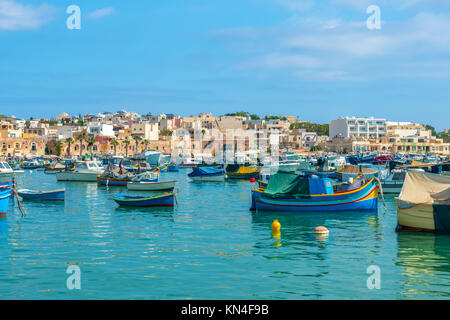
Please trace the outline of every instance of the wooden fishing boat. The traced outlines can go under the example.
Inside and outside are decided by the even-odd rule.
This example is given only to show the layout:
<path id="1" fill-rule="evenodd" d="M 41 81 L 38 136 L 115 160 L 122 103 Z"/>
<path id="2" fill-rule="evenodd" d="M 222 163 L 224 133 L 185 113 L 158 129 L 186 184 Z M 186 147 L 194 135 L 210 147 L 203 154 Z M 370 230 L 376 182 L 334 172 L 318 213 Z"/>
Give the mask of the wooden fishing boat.
<path id="1" fill-rule="evenodd" d="M 402 190 L 398 198 L 395 198 L 397 205 L 397 216 L 398 220 L 397 231 L 429 231 L 433 232 L 438 231 L 440 227 L 437 227 L 437 221 L 447 221 L 448 217 L 444 217 L 445 211 L 450 203 L 450 177 L 411 169 L 407 173 L 407 175 Z"/>
<path id="2" fill-rule="evenodd" d="M 188 174 L 188 177 L 192 179 L 194 181 L 217 182 L 224 181 L 225 179 L 225 174 L 224 170 L 212 168 L 213 167 L 196 167 L 192 172 Z"/>
<path id="3" fill-rule="evenodd" d="M 391 172 L 391 174 L 385 179 L 381 180 L 381 184 L 383 189 L 383 193 L 386 194 L 398 194 L 401 192 L 406 175 L 406 172 L 401 170 L 399 171 L 398 170 Z"/>
<path id="4" fill-rule="evenodd" d="M 229 179 L 242 179 L 259 178 L 261 171 L 255 166 L 251 166 L 241 165 L 231 164 L 226 167 L 226 178 Z"/>
<path id="5" fill-rule="evenodd" d="M 171 172 L 178 172 L 179 170 L 179 169 L 178 165 L 174 164 L 170 164 L 169 166 L 168 164 L 168 171 Z"/>
<path id="6" fill-rule="evenodd" d="M 160 171 L 161 172 L 167 172 L 168 170 L 168 165 L 166 164 L 158 168 Z"/>
<path id="7" fill-rule="evenodd" d="M 7 213 L 8 210 L 9 200 L 11 196 L 11 190 L 0 186 L 0 217 L 5 217 Z"/>
<path id="8" fill-rule="evenodd" d="M 175 187 L 177 181 L 173 180 L 171 181 L 166 181 L 152 182 L 144 181 L 134 182 L 130 182 L 126 185 L 128 190 L 137 191 L 160 191 L 173 190 Z"/>
<path id="9" fill-rule="evenodd" d="M 98 177 L 97 175 L 97 181 L 99 185 L 110 186 L 125 186 L 130 182 L 132 181 L 131 178 L 124 178 L 122 179 L 118 178 L 114 178 L 104 177 L 99 175 Z"/>
<path id="10" fill-rule="evenodd" d="M 252 210 L 289 211 L 297 212 L 308 211 L 339 211 L 362 210 L 376 210 L 378 203 L 378 182 L 374 179 L 372 179 L 359 188 L 354 190 L 342 191 L 334 191 L 331 179 L 327 178 L 307 177 L 303 177 L 292 173 L 284 172 L 280 172 L 270 178 L 269 184 L 263 188 L 259 187 L 252 190 Z"/>
<path id="11" fill-rule="evenodd" d="M 35 191 L 26 189 L 22 189 L 17 191 L 17 193 L 22 199 L 27 200 L 53 201 L 64 201 L 65 199 L 65 189 L 54 190 L 46 191 Z"/>
<path id="12" fill-rule="evenodd" d="M 113 200 L 121 206 L 140 207 L 174 207 L 174 193 L 168 193 L 164 194 L 150 197 L 144 197 L 132 196 L 124 194 L 118 194 L 113 196 Z"/>

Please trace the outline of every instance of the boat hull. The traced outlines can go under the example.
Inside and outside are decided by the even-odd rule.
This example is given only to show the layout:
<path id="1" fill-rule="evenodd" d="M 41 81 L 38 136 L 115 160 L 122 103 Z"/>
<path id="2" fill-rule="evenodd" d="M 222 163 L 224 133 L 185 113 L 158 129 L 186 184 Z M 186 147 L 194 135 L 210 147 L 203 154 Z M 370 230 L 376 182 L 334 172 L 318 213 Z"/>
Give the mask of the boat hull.
<path id="1" fill-rule="evenodd" d="M 11 191 L 8 189 L 0 189 L 0 217 L 5 217 L 7 213 L 8 209 L 9 201 L 11 195 Z"/>
<path id="2" fill-rule="evenodd" d="M 175 189 L 176 181 L 163 181 L 161 182 L 131 182 L 127 184 L 127 189 L 133 191 L 162 191 L 171 190 Z"/>
<path id="3" fill-rule="evenodd" d="M 70 172 L 59 172 L 61 173 L 56 173 L 56 177 L 57 181 L 69 181 L 88 182 L 97 182 L 97 177 L 99 173 L 90 173 Z"/>
<path id="4" fill-rule="evenodd" d="M 402 230 L 425 231 L 435 231 L 435 224 L 433 212 L 433 204 L 415 204 L 404 201 L 402 201 L 397 198 L 395 198 L 397 205 L 397 214 L 398 222 L 397 231 Z"/>
<path id="5" fill-rule="evenodd" d="M 127 186 L 128 183 L 131 182 L 131 179 L 120 179 L 106 178 L 99 176 L 97 177 L 97 181 L 99 185 L 110 186 Z"/>
<path id="6" fill-rule="evenodd" d="M 134 207 L 174 207 L 174 194 L 173 194 L 164 195 L 153 197 L 142 198 L 136 197 L 132 197 L 124 195 L 117 195 L 113 197 L 114 201 L 121 206 Z"/>
<path id="7" fill-rule="evenodd" d="M 202 182 L 223 182 L 225 179 L 225 175 L 223 174 L 221 175 L 204 175 L 200 176 L 190 177 L 193 181 Z"/>
<path id="8" fill-rule="evenodd" d="M 450 234 L 450 204 L 433 204 L 433 213 L 435 224 L 435 231 L 439 233 Z"/>
<path id="9" fill-rule="evenodd" d="M 368 183 L 359 189 L 345 192 L 340 192 L 330 195 L 314 195 L 309 198 L 273 198 L 265 196 L 261 190 L 252 190 L 252 206 L 251 210 L 274 211 L 301 212 L 319 212 L 364 210 L 376 210 L 378 206 L 378 185 L 373 179 Z"/>
<path id="10" fill-rule="evenodd" d="M 61 190 L 56 190 L 45 192 L 32 192 L 28 190 L 20 190 L 17 192 L 20 197 L 24 200 L 29 200 L 50 201 L 64 201 L 65 199 L 65 190 L 63 189 Z"/>
<path id="11" fill-rule="evenodd" d="M 383 194 L 398 194 L 401 192 L 403 185 L 403 181 L 382 181 L 382 186 Z"/>

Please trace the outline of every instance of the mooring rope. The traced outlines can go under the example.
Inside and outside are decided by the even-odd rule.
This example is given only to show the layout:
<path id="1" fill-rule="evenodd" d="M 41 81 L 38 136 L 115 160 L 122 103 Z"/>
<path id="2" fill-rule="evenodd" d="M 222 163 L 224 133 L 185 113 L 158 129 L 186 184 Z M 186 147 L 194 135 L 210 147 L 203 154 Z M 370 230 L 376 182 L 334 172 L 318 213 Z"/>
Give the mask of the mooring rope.
<path id="1" fill-rule="evenodd" d="M 381 181 L 380 180 L 378 177 L 374 177 L 374 179 L 378 182 L 381 196 L 383 203 L 383 207 L 384 205 L 385 212 L 387 212 L 387 207 L 385 202 L 383 190 Z"/>
<path id="2" fill-rule="evenodd" d="M 15 189 L 11 187 L 7 186 L 3 188 L 8 189 L 12 191 L 15 196 L 16 197 L 19 209 L 21 211 L 22 215 L 23 218 L 26 215 L 21 203 L 18 195 Z"/>

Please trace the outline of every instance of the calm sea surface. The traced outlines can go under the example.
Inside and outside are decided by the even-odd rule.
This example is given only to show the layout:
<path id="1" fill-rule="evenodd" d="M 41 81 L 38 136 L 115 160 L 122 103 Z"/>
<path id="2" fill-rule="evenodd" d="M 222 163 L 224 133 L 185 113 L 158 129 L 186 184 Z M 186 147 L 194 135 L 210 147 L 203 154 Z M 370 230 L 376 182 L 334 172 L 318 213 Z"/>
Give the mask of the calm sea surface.
<path id="1" fill-rule="evenodd" d="M 28 171 L 18 178 L 20 187 L 39 189 L 66 188 L 66 203 L 41 203 L 23 202 L 27 216 L 22 218 L 16 205 L 11 204 L 7 218 L 0 219 L 0 299 L 441 299 L 450 297 L 450 237 L 423 233 L 395 233 L 396 211 L 393 196 L 386 196 L 387 213 L 379 201 L 379 212 L 360 212 L 313 214 L 250 213 L 250 182 L 200 183 L 189 182 L 186 169 L 177 173 L 162 173 L 162 179 L 178 179 L 178 205 L 173 209 L 120 209 L 112 199 L 113 194 L 127 191 L 119 187 L 100 187 L 95 183 L 58 183 L 55 176 L 36 171 Z M 69 290 L 66 285 L 68 265 L 79 265 L 81 272 L 81 290 Z M 381 290 L 367 289 L 367 267 L 377 264 L 381 271 Z M 316 239 L 311 231 L 320 224 L 331 230 L 328 239 Z M 270 225 L 275 218 L 283 225 L 281 239 L 273 239 Z"/>

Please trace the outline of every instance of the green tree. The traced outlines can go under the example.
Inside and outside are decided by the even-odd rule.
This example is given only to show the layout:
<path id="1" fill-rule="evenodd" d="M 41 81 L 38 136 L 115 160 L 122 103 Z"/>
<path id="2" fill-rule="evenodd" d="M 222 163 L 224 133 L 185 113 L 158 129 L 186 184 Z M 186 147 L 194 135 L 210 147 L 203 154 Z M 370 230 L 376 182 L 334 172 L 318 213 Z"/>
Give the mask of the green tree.
<path id="1" fill-rule="evenodd" d="M 145 150 L 149 149 L 148 148 L 148 146 L 150 142 L 147 140 L 145 139 L 140 143 L 145 146 Z"/>
<path id="2" fill-rule="evenodd" d="M 123 144 L 125 144 L 126 150 L 126 156 L 128 159 L 128 146 L 129 146 L 131 142 L 127 139 L 123 141 Z"/>
<path id="3" fill-rule="evenodd" d="M 58 156 L 61 156 L 61 153 L 63 145 L 61 141 L 57 140 L 54 144 L 56 152 L 57 157 Z"/>
<path id="4" fill-rule="evenodd" d="M 66 139 L 65 142 L 68 143 L 68 156 L 71 156 L 71 145 L 74 141 L 73 138 L 70 137 Z"/>
<path id="5" fill-rule="evenodd" d="M 96 141 L 96 139 L 94 137 L 90 136 L 90 138 L 89 136 L 87 140 L 88 144 L 89 152 L 92 153 L 92 149 Z"/>
<path id="6" fill-rule="evenodd" d="M 172 136 L 173 133 L 174 132 L 168 129 L 162 129 L 164 130 L 160 130 L 159 135 L 164 136 Z"/>
<path id="7" fill-rule="evenodd" d="M 110 142 L 112 146 L 113 144 L 114 150 L 114 155 L 116 155 L 117 144 L 118 146 L 119 144 L 119 142 L 115 139 L 113 138 Z"/>
<path id="8" fill-rule="evenodd" d="M 133 136 L 133 138 L 135 141 L 135 154 L 137 154 L 139 150 L 138 149 L 139 142 L 143 139 L 142 138 L 138 136 Z"/>
<path id="9" fill-rule="evenodd" d="M 82 157 L 83 142 L 86 138 L 86 135 L 84 133 L 80 133 L 76 138 L 80 143 L 80 157 Z"/>
<path id="10" fill-rule="evenodd" d="M 438 136 L 437 135 L 436 129 L 432 126 L 427 124 L 428 125 L 422 125 L 424 126 L 426 130 L 430 130 L 432 131 L 432 135 L 434 136 Z"/>

